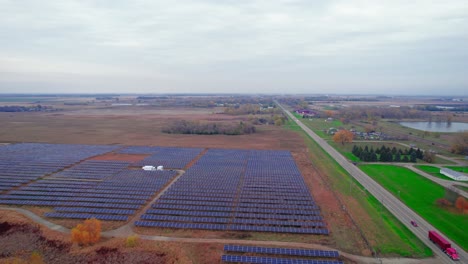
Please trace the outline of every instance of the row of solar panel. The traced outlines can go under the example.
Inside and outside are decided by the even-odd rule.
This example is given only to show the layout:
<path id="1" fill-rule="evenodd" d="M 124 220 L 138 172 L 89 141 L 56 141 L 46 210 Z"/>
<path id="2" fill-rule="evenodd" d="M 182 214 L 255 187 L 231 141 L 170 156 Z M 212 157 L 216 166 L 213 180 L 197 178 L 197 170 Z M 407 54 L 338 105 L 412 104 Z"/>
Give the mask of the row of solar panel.
<path id="1" fill-rule="evenodd" d="M 44 216 L 52 218 L 58 218 L 79 219 L 86 219 L 95 218 L 100 220 L 113 221 L 126 221 L 128 220 L 128 216 L 120 215 L 114 215 L 98 214 L 78 213 L 60 213 L 53 212 L 49 213 L 45 213 Z"/>
<path id="2" fill-rule="evenodd" d="M 312 228 L 321 227 L 325 227 L 325 223 L 318 221 L 322 218 L 317 216 L 317 221 L 313 222 L 286 221 L 272 220 L 243 219 L 236 218 L 232 219 L 225 217 L 200 217 L 182 216 L 160 215 L 145 214 L 141 216 L 141 220 L 158 221 L 180 222 L 203 223 L 217 223 L 232 224 L 255 225 L 265 225 L 287 227 L 308 227 Z"/>
<path id="3" fill-rule="evenodd" d="M 293 256 L 311 257 L 334 258 L 339 258 L 339 251 L 320 250 L 306 249 L 284 248 L 280 248 L 262 247 L 254 246 L 232 245 L 224 245 L 224 251 L 229 252 L 253 253 L 262 254 L 284 255 Z"/>
<path id="4" fill-rule="evenodd" d="M 158 209 L 147 209 L 146 214 L 171 215 L 191 216 L 212 217 L 231 217 L 233 216 L 237 218 L 258 219 L 292 220 L 309 221 L 316 221 L 317 217 L 320 214 L 318 213 L 315 215 L 298 215 L 272 214 L 250 213 L 243 213 L 237 212 L 233 214 L 232 212 L 222 212 L 200 211 L 188 211 L 180 210 Z"/>
<path id="5" fill-rule="evenodd" d="M 135 224 L 136 226 L 149 227 L 173 228 L 180 229 L 196 229 L 219 230 L 244 231 L 266 232 L 285 233 L 290 233 L 313 234 L 319 234 L 324 235 L 328 234 L 328 229 L 302 228 L 281 227 L 261 226 L 237 225 L 216 224 L 214 223 L 207 224 L 203 223 L 191 223 L 156 221 L 136 221 Z"/>
<path id="6" fill-rule="evenodd" d="M 17 205 L 23 205 L 46 206 L 66 206 L 85 207 L 108 208 L 133 209 L 139 209 L 140 207 L 139 205 L 131 204 L 122 204 L 102 203 L 80 202 L 55 201 L 30 200 L 11 200 L 8 199 L 4 200 L 0 200 L 0 204 Z"/>
<path id="7" fill-rule="evenodd" d="M 87 197 L 81 197 L 59 196 L 33 196 L 27 195 L 29 196 L 17 195 L 0 195 L 1 200 L 7 199 L 20 200 L 36 200 L 53 201 L 86 202 L 106 203 L 125 204 L 133 204 L 142 205 L 146 203 L 146 200 L 126 199 L 105 198 Z"/>
<path id="8" fill-rule="evenodd" d="M 191 196 L 181 196 L 173 194 L 168 194 L 164 193 L 164 195 L 160 198 L 166 199 L 179 200 L 183 200 L 183 201 L 187 200 L 200 201 L 206 201 L 225 202 L 233 202 L 234 200 L 234 198 L 226 197 L 214 197 L 216 196 L 211 197 Z"/>
<path id="9" fill-rule="evenodd" d="M 40 191 L 71 192 L 93 193 L 105 193 L 114 194 L 118 193 L 123 194 L 149 195 L 153 195 L 151 191 L 140 191 L 129 189 L 123 189 L 125 188 L 119 189 L 89 189 L 85 188 L 81 189 L 73 188 L 53 188 L 33 187 L 27 186 L 20 189 L 21 190 Z"/>
<path id="10" fill-rule="evenodd" d="M 135 210 L 121 209 L 116 209 L 100 208 L 96 208 L 76 207 L 56 207 L 55 206 L 54 211 L 60 212 L 64 212 L 85 213 L 93 213 L 108 214 L 129 215 L 133 215 L 135 212 Z"/>
<path id="11" fill-rule="evenodd" d="M 291 219 L 289 220 L 268 220 L 252 219 L 234 218 L 232 219 L 232 223 L 240 224 L 253 225 L 263 225 L 284 226 L 307 227 L 326 227 L 325 223 L 321 222 L 323 220 L 321 216 L 316 216 L 306 221 L 296 221 Z"/>
<path id="12" fill-rule="evenodd" d="M 129 190 L 148 191 L 150 192 L 154 190 L 154 186 L 159 186 L 163 184 L 163 182 L 155 184 L 148 183 L 146 186 L 141 186 L 141 184 L 129 185 L 130 184 L 107 183 L 100 183 L 85 185 L 80 185 L 58 184 L 54 184 L 32 183 L 24 189 L 37 188 L 44 188 L 51 189 L 58 188 L 56 189 L 65 188 L 88 189 L 91 188 L 106 190 L 104 189 L 111 190 Z"/>
<path id="13" fill-rule="evenodd" d="M 235 231 L 248 231 L 263 232 L 286 233 L 294 233 L 309 234 L 328 235 L 329 233 L 330 232 L 326 229 L 314 228 L 304 228 L 282 227 L 266 226 L 246 225 L 230 225 L 229 229 Z"/>
<path id="14" fill-rule="evenodd" d="M 242 207 L 234 206 L 234 203 L 230 206 L 203 206 L 189 205 L 169 204 L 165 204 L 157 203 L 152 205 L 152 208 L 159 209 L 174 209 L 178 210 L 199 211 L 207 211 L 230 212 L 246 212 L 268 214 L 279 214 L 302 215 L 317 215 L 317 212 L 314 210 L 301 210 L 279 209 L 271 209 L 248 207 Z"/>
<path id="15" fill-rule="evenodd" d="M 146 200 L 150 198 L 152 196 L 148 195 L 142 195 L 118 194 L 96 193 L 81 193 L 59 192 L 33 192 L 17 190 L 15 190 L 8 193 L 11 195 L 24 195 L 22 196 L 28 195 L 35 196 L 33 195 L 55 196 L 62 196 L 67 197 L 65 196 L 78 197 L 96 197 L 105 198 L 126 199 L 137 199 L 135 200 L 141 199 Z"/>
<path id="16" fill-rule="evenodd" d="M 246 256 L 226 255 L 222 255 L 221 259 L 223 262 L 240 263 L 246 263 L 277 264 L 343 264 L 343 261 L 329 260 L 322 260 L 300 259 L 296 259 L 276 258 L 268 257 Z"/>
<path id="17" fill-rule="evenodd" d="M 229 222 L 229 218 L 223 217 L 225 218 L 217 217 L 219 218 L 209 217 L 194 217 L 182 216 L 160 215 L 145 214 L 141 216 L 141 220 L 160 221 L 181 222 L 203 223 L 222 223 L 226 224 Z"/>

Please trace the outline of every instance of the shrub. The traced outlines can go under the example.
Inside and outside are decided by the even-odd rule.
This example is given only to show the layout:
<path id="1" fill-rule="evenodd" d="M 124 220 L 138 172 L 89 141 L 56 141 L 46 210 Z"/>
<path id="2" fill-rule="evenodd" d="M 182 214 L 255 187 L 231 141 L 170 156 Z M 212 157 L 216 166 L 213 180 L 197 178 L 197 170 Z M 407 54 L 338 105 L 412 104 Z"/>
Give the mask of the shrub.
<path id="1" fill-rule="evenodd" d="M 30 256 L 29 263 L 32 264 L 45 264 L 45 262 L 44 262 L 41 254 L 37 251 L 33 251 Z"/>
<path id="2" fill-rule="evenodd" d="M 73 228 L 71 231 L 72 241 L 84 246 L 98 242 L 100 240 L 101 232 L 101 222 L 98 220 L 94 218 L 90 219 L 85 220 L 83 224 L 78 224 L 77 227 Z"/>
<path id="3" fill-rule="evenodd" d="M 129 247 L 134 247 L 138 244 L 139 240 L 139 237 L 137 235 L 134 235 L 127 237 L 126 242 L 126 246 Z"/>

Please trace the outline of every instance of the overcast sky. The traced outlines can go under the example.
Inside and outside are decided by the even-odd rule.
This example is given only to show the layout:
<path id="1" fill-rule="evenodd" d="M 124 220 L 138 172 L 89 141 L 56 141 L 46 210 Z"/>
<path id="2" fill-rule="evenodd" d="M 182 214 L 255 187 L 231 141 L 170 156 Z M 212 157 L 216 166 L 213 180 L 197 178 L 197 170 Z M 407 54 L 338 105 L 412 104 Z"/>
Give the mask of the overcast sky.
<path id="1" fill-rule="evenodd" d="M 264 1 L 222 0 L 192 1 L 118 0 L 0 0 L 0 93 L 30 92 L 41 93 L 187 93 L 310 93 L 460 95 L 468 95 L 468 2 L 464 0 L 429 1 L 425 0 L 353 1 L 320 1 L 268 0 Z"/>

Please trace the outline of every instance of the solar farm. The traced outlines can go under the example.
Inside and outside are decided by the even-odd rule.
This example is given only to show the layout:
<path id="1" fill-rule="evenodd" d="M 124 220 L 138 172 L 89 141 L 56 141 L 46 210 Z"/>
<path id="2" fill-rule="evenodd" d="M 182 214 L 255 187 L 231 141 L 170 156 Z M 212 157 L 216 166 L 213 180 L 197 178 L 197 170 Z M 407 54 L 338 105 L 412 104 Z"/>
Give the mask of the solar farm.
<path id="1" fill-rule="evenodd" d="M 66 219 L 82 219 L 95 218 L 105 221 L 131 221 L 133 226 L 149 228 L 200 229 L 219 231 L 244 231 L 327 235 L 328 231 L 321 215 L 319 207 L 314 201 L 292 156 L 289 151 L 186 148 L 137 146 L 120 146 L 23 143 L 0 146 L 0 204 L 14 206 L 28 205 L 53 209 L 43 215 L 47 218 Z M 110 153 L 147 155 L 144 159 L 137 161 L 97 160 L 93 158 Z M 140 168 L 145 165 L 164 166 L 164 170 L 145 171 Z"/>

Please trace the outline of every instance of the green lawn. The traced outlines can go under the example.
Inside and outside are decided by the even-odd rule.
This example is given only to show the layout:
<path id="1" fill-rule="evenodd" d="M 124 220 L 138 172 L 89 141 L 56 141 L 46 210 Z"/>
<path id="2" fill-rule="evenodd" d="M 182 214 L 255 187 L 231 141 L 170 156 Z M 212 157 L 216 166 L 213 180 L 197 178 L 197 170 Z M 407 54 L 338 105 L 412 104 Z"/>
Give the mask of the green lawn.
<path id="1" fill-rule="evenodd" d="M 443 166 L 450 169 L 456 171 L 464 173 L 468 173 L 468 166 Z"/>
<path id="2" fill-rule="evenodd" d="M 468 219 L 468 215 L 449 211 L 438 207 L 435 203 L 436 200 L 444 197 L 445 188 L 429 180 L 406 168 L 389 165 L 370 165 L 368 164 L 359 166 L 362 170 L 396 196 L 399 196 L 402 201 L 408 206 L 446 235 L 466 250 L 468 249 L 468 234 L 465 229 Z"/>
<path id="3" fill-rule="evenodd" d="M 358 206 L 364 210 L 367 215 L 354 215 L 355 220 L 362 229 L 367 238 L 370 238 L 373 249 L 383 255 L 391 256 L 424 257 L 432 256 L 432 251 L 426 246 L 404 225 L 390 213 L 387 209 L 383 207 L 377 199 L 365 192 L 363 187 L 357 182 L 333 159 L 314 141 L 304 132 L 299 127 L 299 132 L 303 137 L 310 151 L 311 160 L 314 166 L 325 175 L 330 185 L 336 192 L 341 194 L 346 205 L 349 202 L 351 206 Z M 337 241 L 337 243 L 343 247 L 350 246 L 348 241 Z M 288 123 L 285 127 L 298 131 L 298 126 Z M 334 230 L 332 226 L 332 232 L 341 232 L 338 230 Z"/>
<path id="4" fill-rule="evenodd" d="M 316 133 L 319 136 L 326 139 L 330 138 L 331 140 L 332 136 L 332 135 L 327 134 L 326 132 L 330 128 L 336 128 L 343 127 L 346 129 L 350 129 L 352 125 L 344 125 L 340 120 L 326 121 L 326 118 L 313 118 L 309 119 L 305 118 L 302 118 L 302 116 L 295 113 L 293 113 L 296 118 L 297 118 Z"/>
<path id="5" fill-rule="evenodd" d="M 466 192 L 468 192 L 468 187 L 459 185 L 454 185 L 455 187 L 462 190 Z"/>
<path id="6" fill-rule="evenodd" d="M 446 180 L 455 181 L 451 178 L 447 177 L 444 175 L 440 173 L 440 168 L 428 165 L 416 165 L 415 167 L 420 170 L 425 172 L 435 177 L 440 178 Z"/>

